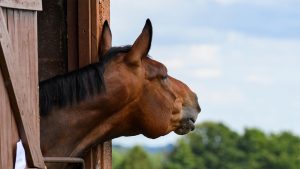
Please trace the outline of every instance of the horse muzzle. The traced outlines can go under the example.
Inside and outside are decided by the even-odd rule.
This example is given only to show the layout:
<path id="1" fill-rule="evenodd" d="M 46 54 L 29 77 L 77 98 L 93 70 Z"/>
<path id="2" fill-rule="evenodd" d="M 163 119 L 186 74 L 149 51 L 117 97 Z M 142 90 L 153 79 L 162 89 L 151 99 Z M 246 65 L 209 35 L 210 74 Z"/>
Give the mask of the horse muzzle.
<path id="1" fill-rule="evenodd" d="M 174 132 L 179 135 L 183 135 L 189 133 L 189 132 L 194 130 L 195 129 L 194 120 L 190 119 L 186 119 L 188 120 L 183 120 L 181 123 L 180 127 L 175 130 Z"/>
<path id="2" fill-rule="evenodd" d="M 180 123 L 180 125 L 174 132 L 179 135 L 183 135 L 189 133 L 189 132 L 194 130 L 195 128 L 195 124 L 198 114 L 201 111 L 197 108 L 189 107 L 183 107 L 182 112 L 182 117 L 183 117 Z"/>

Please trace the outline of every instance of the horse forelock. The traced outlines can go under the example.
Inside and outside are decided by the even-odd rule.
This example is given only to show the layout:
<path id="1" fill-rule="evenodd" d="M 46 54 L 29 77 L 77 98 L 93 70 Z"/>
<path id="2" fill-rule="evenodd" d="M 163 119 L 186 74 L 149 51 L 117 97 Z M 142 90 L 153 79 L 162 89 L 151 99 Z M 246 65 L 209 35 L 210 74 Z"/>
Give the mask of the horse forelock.
<path id="1" fill-rule="evenodd" d="M 128 45 L 127 46 L 117 47 L 113 47 L 100 59 L 98 63 L 91 64 L 83 68 L 61 75 L 56 76 L 47 80 L 42 81 L 39 83 L 40 107 L 40 115 L 43 116 L 47 115 L 54 107 L 61 108 L 69 105 L 73 105 L 79 102 L 92 97 L 96 95 L 105 90 L 103 72 L 104 74 L 104 68 L 107 63 L 117 57 L 119 53 L 124 53 L 129 52 L 132 46 Z"/>

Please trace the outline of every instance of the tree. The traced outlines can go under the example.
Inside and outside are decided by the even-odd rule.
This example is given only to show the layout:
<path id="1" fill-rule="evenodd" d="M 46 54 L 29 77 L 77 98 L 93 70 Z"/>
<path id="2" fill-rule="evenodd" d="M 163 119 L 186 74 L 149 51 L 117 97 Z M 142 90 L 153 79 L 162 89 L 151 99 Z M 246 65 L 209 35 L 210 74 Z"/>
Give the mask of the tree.
<path id="1" fill-rule="evenodd" d="M 167 161 L 164 165 L 165 167 L 163 168 L 168 169 L 197 169 L 196 163 L 196 159 L 189 145 L 183 140 L 179 140 L 176 146 L 169 156 Z"/>
<path id="2" fill-rule="evenodd" d="M 205 168 L 212 169 L 231 169 L 240 168 L 241 164 L 240 163 L 241 159 L 244 157 L 244 153 L 237 148 L 237 144 L 239 137 L 237 133 L 229 129 L 228 127 L 221 123 L 206 122 L 196 126 L 196 130 L 190 134 L 185 138 L 191 147 L 193 154 L 203 160 Z"/>
<path id="3" fill-rule="evenodd" d="M 151 169 L 153 168 L 152 165 L 149 155 L 145 152 L 143 148 L 139 146 L 135 146 L 127 152 L 125 156 L 123 161 L 119 167 L 121 167 L 118 169 Z"/>
<path id="4" fill-rule="evenodd" d="M 140 147 L 135 147 L 126 153 L 123 162 L 121 163 L 121 167 L 114 169 L 149 169 L 151 168 L 160 169 L 162 165 L 164 169 L 299 169 L 300 163 L 300 138 L 297 136 L 289 132 L 283 132 L 276 134 L 267 134 L 258 129 L 252 128 L 245 129 L 244 133 L 240 134 L 232 130 L 228 127 L 221 123 L 207 122 L 197 125 L 195 130 L 189 134 L 180 138 L 171 153 L 163 154 L 156 154 L 156 156 L 151 155 L 151 157 Z M 160 160 L 157 158 L 162 158 L 165 160 Z"/>
<path id="5" fill-rule="evenodd" d="M 121 167 L 124 157 L 123 153 L 118 149 L 114 148 L 113 148 L 112 153 L 112 165 L 113 169 L 116 169 L 121 168 L 120 165 Z"/>

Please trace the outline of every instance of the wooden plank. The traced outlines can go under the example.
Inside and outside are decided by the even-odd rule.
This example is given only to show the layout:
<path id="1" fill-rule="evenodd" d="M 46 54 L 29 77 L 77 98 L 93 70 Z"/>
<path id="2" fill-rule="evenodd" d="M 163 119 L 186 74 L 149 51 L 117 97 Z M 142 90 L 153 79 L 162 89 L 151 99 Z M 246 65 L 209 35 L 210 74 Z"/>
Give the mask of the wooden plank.
<path id="1" fill-rule="evenodd" d="M 11 117 L 10 117 L 12 113 L 10 109 L 10 106 L 9 101 L 5 87 L 5 82 L 2 75 L 1 70 L 0 72 L 0 92 L 1 96 L 0 103 L 0 168 L 13 168 L 13 161 L 12 150 L 10 146 L 9 146 L 11 142 L 10 133 L 12 129 L 11 130 L 11 125 L 9 121 Z"/>
<path id="2" fill-rule="evenodd" d="M 97 0 L 88 0 L 86 1 L 82 0 L 78 0 L 78 35 L 79 35 L 78 39 L 79 59 L 79 67 L 82 67 L 92 63 L 92 51 L 94 55 L 95 53 L 95 45 L 97 49 L 97 43 L 96 45 L 94 44 L 98 39 L 96 28 L 99 24 L 98 23 L 97 16 L 92 16 L 97 14 L 94 8 L 98 9 L 98 5 Z M 100 158 L 98 158 L 97 154 L 99 154 L 97 150 L 98 146 L 95 146 L 97 147 L 91 149 L 84 158 L 85 162 L 85 165 L 87 169 L 95 169 L 98 163 L 94 161 Z"/>
<path id="3" fill-rule="evenodd" d="M 106 20 L 110 21 L 110 1 L 108 0 L 92 0 L 91 3 L 91 38 L 91 51 L 92 49 L 91 56 L 91 62 L 94 62 L 93 63 L 98 61 L 98 48 L 100 44 L 101 40 L 102 26 L 105 21 Z M 89 154 L 85 157 L 86 159 L 86 165 L 91 169 L 97 168 L 106 169 L 111 169 L 112 167 L 112 152 L 111 141 L 107 141 L 91 149 Z"/>
<path id="4" fill-rule="evenodd" d="M 3 7 L 18 9 L 32 10 L 41 11 L 42 9 L 42 0 L 0 0 L 0 6 Z"/>
<path id="5" fill-rule="evenodd" d="M 91 0 L 78 0 L 78 39 L 79 37 L 78 43 L 79 55 L 78 53 L 79 59 L 79 67 L 82 67 L 91 63 L 91 11 L 90 13 L 91 7 Z"/>
<path id="6" fill-rule="evenodd" d="M 101 169 L 112 169 L 112 141 L 110 140 L 111 141 L 104 142 L 101 146 Z"/>
<path id="7" fill-rule="evenodd" d="M 74 3 L 76 3 L 76 0 L 72 0 L 73 3 L 69 0 L 67 10 L 68 8 L 68 59 L 69 71 L 74 70 L 76 63 L 74 60 L 78 61 L 78 68 L 98 61 L 98 50 L 101 32 L 102 32 L 102 26 L 105 20 L 109 21 L 110 11 L 110 0 L 78 0 L 78 11 L 77 15 L 74 9 Z M 112 165 L 111 140 L 95 147 L 90 150 L 85 158 L 85 164 L 87 169 L 101 168 L 102 169 L 111 169 Z M 76 18 L 72 15 L 79 16 L 78 17 L 78 38 L 74 32 L 76 23 Z M 74 45 L 77 40 L 79 46 Z M 76 52 L 78 52 L 78 56 L 76 59 Z"/>
<path id="8" fill-rule="evenodd" d="M 13 114 L 11 108 L 9 107 L 7 107 L 7 110 L 9 110 L 9 113 L 7 115 L 7 119 L 5 119 L 11 122 L 6 124 L 7 127 L 10 126 L 9 128 L 9 132 L 13 133 L 12 127 L 13 123 L 12 122 L 13 118 Z M 12 161 L 10 162 L 8 162 L 10 163 L 8 164 L 13 163 L 13 158 L 14 160 L 13 153 L 13 149 L 12 145 L 17 143 L 15 142 L 17 141 L 13 142 L 12 139 L 9 139 L 8 142 L 7 142 L 9 146 L 8 147 L 9 151 L 8 153 L 8 157 L 11 157 L 8 159 Z M 7 9 L 5 13 L 6 13 L 7 27 L 9 26 L 9 25 L 12 21 L 10 19 L 12 15 L 13 14 L 8 11 L 11 11 Z M 10 138 L 12 137 L 12 135 L 8 135 L 5 137 Z M 9 105 L 9 98 L 8 100 L 7 99 Z M 13 36 L 13 33 L 10 34 Z M 9 165 L 11 166 L 12 166 L 14 165 Z"/>
<path id="9" fill-rule="evenodd" d="M 92 0 L 91 3 L 91 61 L 94 63 L 98 61 L 98 48 L 100 36 L 100 33 L 99 28 L 101 27 L 100 18 L 100 14 L 99 10 L 100 6 L 100 0 Z"/>
<path id="10" fill-rule="evenodd" d="M 99 8 L 100 16 L 100 24 L 101 22 L 100 29 L 101 27 L 100 32 L 102 32 L 102 26 L 105 21 L 105 20 L 110 21 L 110 0 L 100 0 L 100 10 Z"/>
<path id="11" fill-rule="evenodd" d="M 10 126 L 7 126 L 6 123 L 7 119 L 6 118 L 6 114 L 12 112 L 7 111 L 7 107 L 10 107 L 9 102 L 8 104 L 6 103 L 8 99 L 7 94 L 5 89 L 5 85 L 1 71 L 1 68 L 0 71 L 0 97 L 1 95 L 0 102 L 0 168 L 6 168 L 8 164 L 9 158 L 11 157 L 7 156 L 7 145 L 6 130 L 10 130 Z M 3 11 L 5 15 L 4 16 L 6 19 L 6 10 Z"/>
<path id="12" fill-rule="evenodd" d="M 84 157 L 85 165 L 86 169 L 93 169 L 100 168 L 100 166 L 96 161 L 95 163 L 96 158 L 94 158 L 96 152 L 97 153 L 98 151 L 94 149 L 90 149 L 90 150 L 86 156 Z"/>
<path id="13" fill-rule="evenodd" d="M 68 0 L 67 3 L 67 23 L 68 41 L 68 71 L 72 71 L 78 68 L 79 65 L 78 60 L 79 60 L 78 57 L 78 0 Z"/>
<path id="14" fill-rule="evenodd" d="M 23 51 L 19 51 L 19 63 L 23 65 L 23 69 L 26 70 L 26 75 L 23 76 L 24 86 L 28 89 L 26 93 L 28 100 L 26 112 L 26 120 L 31 121 L 32 125 L 31 126 L 33 131 L 35 142 L 40 148 L 40 144 L 39 109 L 39 93 L 38 86 L 39 82 L 38 77 L 38 62 L 37 29 L 37 11 L 22 11 L 20 15 L 24 17 L 20 21 L 18 29 L 27 30 L 24 32 L 20 32 L 18 42 L 19 46 L 23 45 Z M 26 42 L 31 42 L 27 43 L 20 44 L 21 41 Z M 26 58 L 27 64 L 23 63 Z M 29 79 L 31 80 L 26 80 L 25 77 Z M 14 11 L 19 11 L 18 9 Z M 26 57 L 25 54 L 23 54 L 26 53 Z"/>
<path id="15" fill-rule="evenodd" d="M 108 0 L 92 0 L 91 3 L 91 24 L 92 22 L 91 28 L 92 30 L 91 31 L 92 43 L 91 41 L 92 49 L 92 53 L 91 59 L 93 63 L 98 61 L 98 46 L 100 45 L 99 42 L 101 42 L 101 36 L 100 36 L 102 32 L 102 26 L 106 19 L 109 23 L 110 19 L 110 1 Z"/>
<path id="16" fill-rule="evenodd" d="M 32 116 L 28 117 L 28 111 L 35 111 L 34 109 L 26 107 L 28 100 L 30 100 L 24 92 L 27 84 L 22 84 L 19 80 L 28 80 L 29 74 L 28 70 L 24 71 L 28 74 L 24 76 L 17 69 L 15 61 L 17 60 L 20 62 L 19 66 L 25 63 L 23 59 L 17 59 L 16 56 L 18 56 L 14 53 L 12 44 L 11 39 L 8 33 L 5 18 L 4 19 L 2 8 L 0 8 L 0 61 L 2 73 L 4 78 L 6 82 L 6 86 L 9 97 L 10 102 L 15 118 L 17 122 L 19 132 L 23 142 L 24 147 L 26 152 L 27 162 L 28 166 L 33 167 L 43 168 L 45 166 L 43 160 L 41 152 L 39 147 L 39 143 L 35 137 L 35 130 L 32 121 Z M 27 37 L 31 36 L 29 33 L 24 35 L 22 31 L 27 30 L 28 22 L 27 18 L 20 18 L 20 22 L 25 22 L 27 23 L 26 27 L 20 27 L 18 30 L 20 34 L 18 36 L 23 35 L 21 36 Z M 28 43 L 27 39 L 23 39 L 21 46 Z M 27 48 L 27 54 L 29 54 L 28 51 L 32 49 Z M 20 49 L 23 56 L 22 46 Z M 20 42 L 19 38 L 17 42 Z M 36 43 L 34 42 L 28 42 L 31 43 Z M 23 46 L 24 50 L 26 47 Z"/>
<path id="17" fill-rule="evenodd" d="M 6 130 L 9 130 L 10 128 L 11 127 L 6 125 L 7 118 L 6 117 L 8 112 L 6 110 L 7 104 L 4 102 L 6 98 L 5 99 L 5 89 L 1 89 L 4 88 L 4 83 L 2 79 L 2 75 L 1 73 L 0 85 L 0 93 L 2 97 L 4 94 L 4 96 L 0 101 L 1 101 L 0 104 L 1 107 L 0 112 L 1 110 L 0 117 L 0 135 L 1 133 L 0 142 L 0 167 L 2 168 L 7 167 L 8 164 L 7 164 L 9 160 L 9 156 L 7 155 L 8 151 L 7 146 L 7 137 Z"/>
<path id="18" fill-rule="evenodd" d="M 65 12 L 67 3 L 74 1 L 72 0 L 44 0 L 43 4 L 45 7 L 43 11 L 38 13 L 38 27 L 39 25 L 38 34 L 38 42 L 39 48 L 38 46 L 39 78 L 41 81 L 55 76 L 59 74 L 63 74 L 67 72 L 67 60 L 66 56 L 68 52 L 67 45 L 67 24 L 69 24 L 66 17 L 70 15 Z M 72 27 L 78 27 L 76 19 L 76 25 L 72 25 Z M 75 49 L 78 50 L 78 47 Z"/>
<path id="19" fill-rule="evenodd" d="M 112 169 L 112 142 L 111 140 L 101 144 L 101 150 L 100 148 L 101 156 L 101 169 Z M 99 30 L 98 28 L 100 35 L 102 31 L 102 26 L 106 19 L 109 23 L 110 19 L 110 0 L 100 0 L 100 5 L 99 9 L 100 17 L 99 23 L 100 21 Z M 98 42 L 100 41 L 101 44 L 101 41 L 100 36 Z"/>
<path id="20" fill-rule="evenodd" d="M 21 76 L 18 78 L 19 82 L 18 83 L 22 89 L 27 89 L 24 93 L 24 94 L 22 99 L 27 101 L 24 104 L 23 111 L 26 112 L 25 116 L 25 120 L 30 123 L 29 127 L 32 131 L 32 135 L 36 149 L 40 150 L 40 143 L 39 120 L 39 108 L 38 104 L 39 99 L 38 92 L 38 64 L 37 60 L 38 55 L 37 46 L 37 11 L 13 10 L 14 13 L 15 33 L 16 38 L 12 39 L 12 43 L 15 45 L 14 49 L 19 49 L 17 55 L 19 66 L 18 65 L 20 72 L 17 74 Z"/>

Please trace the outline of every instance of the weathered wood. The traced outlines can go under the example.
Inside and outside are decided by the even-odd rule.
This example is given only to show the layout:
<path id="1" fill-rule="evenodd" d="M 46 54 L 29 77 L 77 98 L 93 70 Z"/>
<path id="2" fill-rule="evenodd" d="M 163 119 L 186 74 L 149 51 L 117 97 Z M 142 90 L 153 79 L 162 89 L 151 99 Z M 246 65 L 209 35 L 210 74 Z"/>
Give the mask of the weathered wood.
<path id="1" fill-rule="evenodd" d="M 0 110 L 1 114 L 0 117 L 1 121 L 0 128 L 0 168 L 13 168 L 13 161 L 14 157 L 13 156 L 14 154 L 13 149 L 14 151 L 12 136 L 16 134 L 12 133 L 15 132 L 12 125 L 14 125 L 13 120 L 14 120 L 12 115 L 13 113 L 10 107 L 9 98 L 5 87 L 6 83 L 4 79 L 3 80 L 2 71 L 0 74 L 0 93 L 1 97 L 0 102 Z M 5 8 L 3 11 L 3 17 L 6 22 L 7 19 L 7 11 Z"/>
<path id="2" fill-rule="evenodd" d="M 78 0 L 78 38 L 79 38 L 78 43 L 79 55 L 78 53 L 79 59 L 79 67 L 82 67 L 91 63 L 91 0 Z"/>
<path id="3" fill-rule="evenodd" d="M 102 26 L 105 21 L 110 19 L 110 1 L 108 0 L 92 0 L 91 3 L 91 10 L 90 8 L 91 14 L 91 47 L 91 62 L 93 63 L 98 61 L 98 53 L 99 41 L 101 44 L 101 39 Z M 86 165 L 92 169 L 100 168 L 103 169 L 111 169 L 112 167 L 112 152 L 111 141 L 107 141 L 107 142 L 101 144 L 91 149 L 87 156 L 85 157 L 86 161 Z"/>
<path id="4" fill-rule="evenodd" d="M 12 168 L 13 166 L 13 155 L 11 147 L 7 145 L 11 145 L 11 138 L 10 134 L 12 131 L 11 124 L 10 126 L 9 122 L 12 118 L 10 117 L 12 113 L 10 107 L 9 100 L 5 87 L 5 83 L 1 72 L 0 74 L 0 92 L 1 96 L 0 103 L 0 168 Z"/>
<path id="5" fill-rule="evenodd" d="M 112 169 L 112 141 L 106 141 L 108 142 L 104 142 L 101 146 L 101 169 Z"/>
<path id="6" fill-rule="evenodd" d="M 38 46 L 39 78 L 41 81 L 56 76 L 54 75 L 63 74 L 67 72 L 67 58 L 66 56 L 68 52 L 67 49 L 67 23 L 67 19 L 66 5 L 68 5 L 63 2 L 71 2 L 74 0 L 43 0 L 43 5 L 44 7 L 43 12 L 38 13 L 38 42 L 39 48 Z M 77 24 L 73 26 L 77 27 Z"/>
<path id="7" fill-rule="evenodd" d="M 43 160 L 39 145 L 39 138 L 38 103 L 38 97 L 37 59 L 37 39 L 36 20 L 37 15 L 35 11 L 23 11 L 11 9 L 7 9 L 7 21 L 4 17 L 2 9 L 0 7 L 0 34 L 1 32 L 0 41 L 0 56 L 1 70 L 9 98 L 10 103 L 15 119 L 16 119 L 19 133 L 23 142 L 26 154 L 28 166 L 42 168 L 45 166 Z"/>
<path id="8" fill-rule="evenodd" d="M 101 163 L 101 169 L 112 169 L 112 140 L 105 142 L 100 145 L 101 146 L 101 150 L 97 150 L 101 152 L 101 159 L 100 157 Z M 100 0 L 99 9 L 100 16 L 99 14 L 100 19 L 98 20 L 99 24 L 98 26 L 99 34 L 101 34 L 102 30 L 102 26 L 105 21 L 105 20 L 110 21 L 110 0 Z M 99 36 L 97 43 L 99 46 L 98 42 L 102 43 L 100 37 L 102 36 Z M 92 56 L 92 58 L 95 58 L 95 56 Z M 98 52 L 97 55 L 98 57 Z M 96 156 L 95 158 L 97 158 Z"/>
<path id="9" fill-rule="evenodd" d="M 98 48 L 100 39 L 100 35 L 102 31 L 102 26 L 105 20 L 109 21 L 110 11 L 110 0 L 69 0 L 67 4 L 68 22 L 68 70 L 70 71 L 75 69 L 98 61 Z M 87 169 L 94 169 L 98 168 L 105 169 L 111 169 L 112 167 L 111 144 L 111 140 L 95 147 L 91 149 L 87 156 L 85 158 L 85 164 Z"/>
<path id="10" fill-rule="evenodd" d="M 99 10 L 100 6 L 100 0 L 92 0 L 91 3 L 91 61 L 94 63 L 98 61 L 98 48 L 100 36 L 99 28 L 101 27 L 100 18 L 100 14 Z"/>
<path id="11" fill-rule="evenodd" d="M 5 82 L 3 78 L 1 70 L 0 71 L 0 123 L 0 168 L 13 168 L 13 164 L 15 157 L 16 143 L 19 139 L 18 133 L 15 120 L 10 106 L 8 94 L 7 94 L 5 86 Z M 3 15 L 5 19 L 6 21 L 7 19 L 7 10 L 3 8 Z"/>
<path id="12" fill-rule="evenodd" d="M 0 0 L 0 6 L 9 8 L 20 9 L 30 10 L 41 11 L 42 9 L 42 0 Z"/>
<path id="13" fill-rule="evenodd" d="M 68 28 L 67 26 L 68 38 L 68 71 L 71 71 L 76 69 L 79 67 L 78 58 L 78 0 L 68 0 L 67 3 L 67 22 Z"/>
<path id="14" fill-rule="evenodd" d="M 94 62 L 98 61 L 98 53 L 99 39 L 101 42 L 101 35 L 100 37 L 102 30 L 102 26 L 106 19 L 109 23 L 110 19 L 110 1 L 108 0 L 94 0 L 90 3 L 92 4 L 91 7 L 91 35 L 92 39 L 91 40 L 92 49 L 91 58 L 92 62 Z"/>

